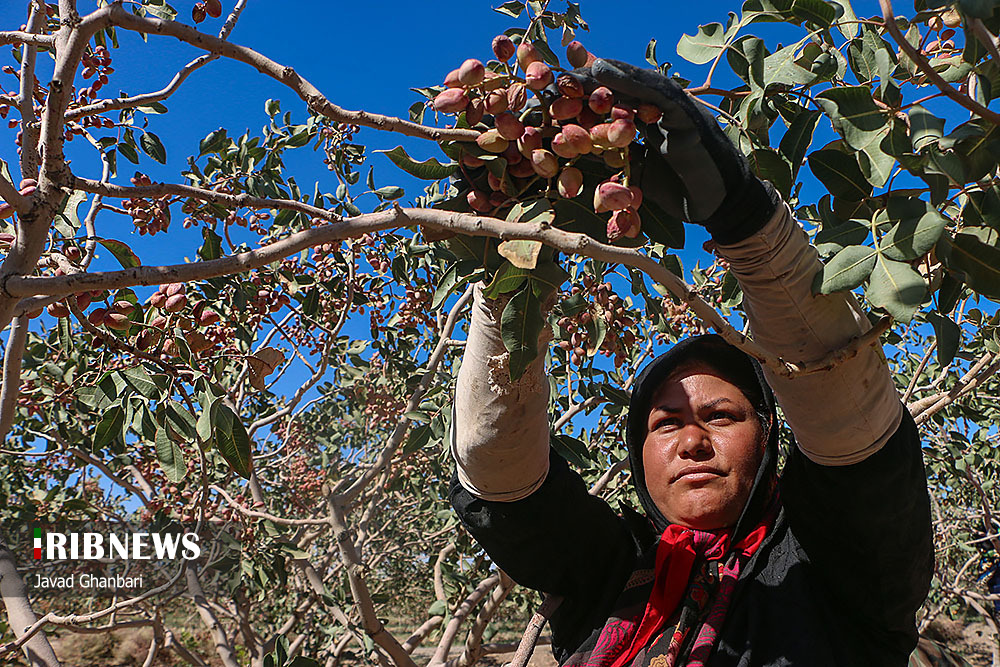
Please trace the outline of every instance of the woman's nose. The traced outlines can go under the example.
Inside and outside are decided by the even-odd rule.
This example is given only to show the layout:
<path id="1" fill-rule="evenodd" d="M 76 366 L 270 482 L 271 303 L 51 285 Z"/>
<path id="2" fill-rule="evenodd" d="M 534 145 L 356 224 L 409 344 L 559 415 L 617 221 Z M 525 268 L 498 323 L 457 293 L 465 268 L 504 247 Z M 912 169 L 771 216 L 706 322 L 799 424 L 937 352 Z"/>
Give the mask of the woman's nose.
<path id="1" fill-rule="evenodd" d="M 687 424 L 681 430 L 677 450 L 677 454 L 679 458 L 701 460 L 710 457 L 713 450 L 711 440 L 707 431 L 695 424 Z"/>

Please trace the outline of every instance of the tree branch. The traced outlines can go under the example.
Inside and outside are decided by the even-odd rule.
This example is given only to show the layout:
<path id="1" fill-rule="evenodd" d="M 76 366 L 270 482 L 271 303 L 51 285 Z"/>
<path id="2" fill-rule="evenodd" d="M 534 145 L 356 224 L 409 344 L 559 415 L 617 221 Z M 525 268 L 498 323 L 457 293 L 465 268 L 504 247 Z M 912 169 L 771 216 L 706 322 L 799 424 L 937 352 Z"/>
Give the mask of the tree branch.
<path id="1" fill-rule="evenodd" d="M 188 563 L 185 568 L 188 591 L 192 596 L 194 604 L 203 622 L 212 634 L 219 657 L 225 667 L 239 667 L 234 651 L 223 627 L 207 602 L 199 580 L 192 564 Z"/>
<path id="2" fill-rule="evenodd" d="M 17 44 L 29 44 L 37 46 L 49 47 L 53 46 L 55 42 L 55 38 L 50 35 L 43 35 L 20 31 L 0 31 L 0 45 Z"/>
<path id="3" fill-rule="evenodd" d="M 26 342 L 28 327 L 26 317 L 18 317 L 13 320 L 4 356 L 2 390 L 0 390 L 0 441 L 4 441 L 13 424 L 15 411 L 19 394 L 22 358 Z"/>
<path id="4" fill-rule="evenodd" d="M 336 122 L 362 126 L 437 141 L 474 141 L 480 133 L 473 130 L 435 128 L 388 116 L 360 111 L 345 110 L 329 101 L 315 86 L 295 72 L 293 68 L 282 65 L 251 49 L 202 33 L 191 27 L 177 22 L 136 16 L 127 11 L 119 3 L 111 6 L 111 22 L 119 27 L 143 33 L 170 36 L 203 50 L 245 63 L 291 88 L 307 105 L 310 109 Z"/>
<path id="5" fill-rule="evenodd" d="M 69 111 L 65 115 L 65 120 L 69 121 L 78 119 L 82 117 L 105 112 L 151 104 L 169 98 L 194 71 L 219 58 L 219 54 L 206 54 L 194 59 L 177 72 L 165 88 L 155 92 L 128 97 L 101 100 Z M 246 0 L 239 0 L 218 35 L 219 39 L 226 39 L 233 29 L 246 4 Z"/>
<path id="6" fill-rule="evenodd" d="M 688 285 L 654 259 L 633 250 L 601 243 L 583 234 L 567 232 L 543 223 L 512 223 L 478 215 L 430 209 L 404 209 L 396 207 L 385 211 L 344 219 L 329 213 L 327 217 L 339 222 L 334 225 L 327 225 L 295 233 L 286 238 L 259 249 L 223 258 L 195 263 L 155 267 L 145 266 L 109 272 L 100 272 L 53 277 L 10 276 L 0 287 L 7 295 L 24 297 L 38 294 L 59 295 L 89 290 L 110 289 L 140 285 L 156 285 L 169 282 L 188 282 L 252 270 L 319 244 L 330 243 L 402 226 L 419 226 L 505 240 L 516 239 L 537 240 L 565 253 L 583 255 L 611 263 L 627 265 L 641 270 L 689 306 L 693 313 L 731 344 L 743 350 L 769 367 L 779 376 L 790 377 L 826 370 L 855 355 L 866 346 L 873 345 L 890 322 L 885 319 L 870 331 L 820 359 L 807 362 L 792 362 L 773 356 L 735 329 Z"/>
<path id="7" fill-rule="evenodd" d="M 948 97 L 970 111 L 990 121 L 996 125 L 1000 125 L 1000 115 L 982 105 L 953 87 L 937 72 L 929 62 L 913 45 L 908 42 L 897 25 L 892 5 L 891 0 L 879 0 L 885 26 L 902 51 L 911 59 L 925 76 Z"/>
<path id="8" fill-rule="evenodd" d="M 358 554 L 345 519 L 343 508 L 339 506 L 332 493 L 327 492 L 325 496 L 330 516 L 330 522 L 347 574 L 352 595 L 361 614 L 363 627 L 369 636 L 390 655 L 397 667 L 417 667 L 411 657 L 387 630 L 377 616 L 369 590 L 361 572 L 363 565 Z"/>
<path id="9" fill-rule="evenodd" d="M 26 586 L 17 570 L 14 554 L 7 548 L 4 538 L 0 534 L 0 594 L 7 612 L 7 623 L 19 641 L 27 635 L 21 646 L 32 667 L 60 667 L 59 661 L 47 639 L 43 633 L 37 631 L 29 635 L 29 630 L 37 624 L 38 620 L 33 611 L 28 600 Z"/>
<path id="10" fill-rule="evenodd" d="M 22 136 L 20 165 L 23 178 L 37 178 L 39 154 L 38 140 L 39 136 L 34 109 L 34 97 L 36 81 L 35 71 L 37 52 L 37 44 L 25 43 L 22 49 L 19 92 L 17 103 L 21 117 Z M 38 33 L 45 27 L 47 16 L 46 6 L 44 0 L 32 0 L 26 30 L 30 33 Z"/>

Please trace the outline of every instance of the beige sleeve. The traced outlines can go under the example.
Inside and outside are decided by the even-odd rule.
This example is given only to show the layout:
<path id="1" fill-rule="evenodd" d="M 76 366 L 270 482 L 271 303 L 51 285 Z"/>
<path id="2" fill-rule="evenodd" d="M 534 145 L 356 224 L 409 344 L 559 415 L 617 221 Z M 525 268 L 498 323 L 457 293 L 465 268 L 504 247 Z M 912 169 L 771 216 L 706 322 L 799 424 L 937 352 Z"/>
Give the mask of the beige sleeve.
<path id="1" fill-rule="evenodd" d="M 852 294 L 813 295 L 811 287 L 815 274 L 822 266 L 817 252 L 785 204 L 762 230 L 740 243 L 719 247 L 719 255 L 728 260 L 743 290 L 745 308 L 754 340 L 769 352 L 793 362 L 814 362 L 872 327 Z M 864 347 L 857 355 L 831 369 L 793 378 L 779 377 L 765 369 L 765 373 L 801 450 L 812 460 L 823 465 L 847 465 L 863 460 L 880 449 L 899 426 L 903 408 L 880 346 Z"/>
<path id="2" fill-rule="evenodd" d="M 473 495 L 488 500 L 509 502 L 526 497 L 540 486 L 547 475 L 549 466 L 548 380 L 544 373 L 544 354 L 540 354 L 516 383 L 510 383 L 508 366 L 509 356 L 501 339 L 499 323 L 504 303 L 483 298 L 480 285 L 475 290 L 468 337 L 457 381 L 451 436 L 451 452 L 456 462 L 459 481 Z M 547 327 L 540 343 L 540 351 L 552 334 Z"/>

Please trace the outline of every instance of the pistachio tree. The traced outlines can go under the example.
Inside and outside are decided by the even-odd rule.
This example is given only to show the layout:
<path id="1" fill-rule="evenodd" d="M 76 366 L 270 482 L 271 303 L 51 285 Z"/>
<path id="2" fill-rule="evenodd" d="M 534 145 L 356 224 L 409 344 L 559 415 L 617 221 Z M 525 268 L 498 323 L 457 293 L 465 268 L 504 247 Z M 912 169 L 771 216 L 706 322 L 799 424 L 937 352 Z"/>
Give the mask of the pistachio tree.
<path id="1" fill-rule="evenodd" d="M 207 0 L 176 9 L 162 0 L 123 3 L 28 0 L 23 27 L 0 32 L 0 42 L 10 46 L 0 107 L 19 158 L 0 174 L 0 323 L 7 332 L 0 397 L 0 510 L 7 545 L 16 526 L 81 521 L 156 528 L 179 522 L 212 541 L 207 559 L 157 570 L 154 587 L 129 597 L 40 596 L 26 587 L 23 552 L 0 546 L 0 590 L 6 610 L 0 657 L 36 665 L 59 665 L 59 646 L 90 633 L 142 632 L 146 664 L 305 665 L 353 662 L 471 666 L 490 653 L 517 649 L 515 663 L 526 661 L 556 601 L 519 588 L 465 535 L 447 505 L 452 395 L 474 283 L 505 303 L 501 325 L 512 379 L 540 354 L 548 359 L 553 446 L 615 507 L 634 506 L 621 434 L 632 379 L 645 360 L 682 336 L 714 330 L 780 374 L 792 376 L 829 368 L 866 346 L 883 343 L 906 405 L 921 427 L 934 512 L 937 563 L 932 592 L 918 620 L 923 632 L 944 616 L 984 622 L 999 641 L 984 573 L 1000 556 L 997 450 L 1000 269 L 1000 115 L 989 107 L 1000 90 L 1000 2 L 918 2 L 905 9 L 880 0 L 880 13 L 864 17 L 846 0 L 748 0 L 723 21 L 690 29 L 666 63 L 654 40 L 644 47 L 647 64 L 679 79 L 790 204 L 825 259 L 815 292 L 855 291 L 876 327 L 823 359 L 775 359 L 742 334 L 741 293 L 726 265 L 629 181 L 641 131 L 659 112 L 584 87 L 567 73 L 593 61 L 579 4 L 559 1 L 505 2 L 497 8 L 513 26 L 474 53 L 455 54 L 455 70 L 436 81 L 414 81 L 414 104 L 397 117 L 344 109 L 281 58 L 229 40 L 245 4 Z M 260 99 L 262 127 L 257 133 L 220 125 L 180 160 L 168 155 L 156 127 L 190 74 L 221 58 L 241 62 L 289 89 L 302 103 Z M 116 59 L 141 59 L 144 45 L 169 37 L 202 51 L 159 90 L 109 95 Z M 133 249 L 135 235 L 174 239 L 180 226 L 201 234 L 172 264 L 152 264 Z M 374 170 L 360 135 L 372 129 L 425 142 L 381 150 L 402 171 Z M 68 141 L 86 142 L 97 171 L 65 158 Z M 315 155 L 315 170 L 292 174 L 292 152 Z M 155 162 L 177 169 L 167 183 L 148 176 Z M 43 81 L 40 56 L 53 60 Z"/>

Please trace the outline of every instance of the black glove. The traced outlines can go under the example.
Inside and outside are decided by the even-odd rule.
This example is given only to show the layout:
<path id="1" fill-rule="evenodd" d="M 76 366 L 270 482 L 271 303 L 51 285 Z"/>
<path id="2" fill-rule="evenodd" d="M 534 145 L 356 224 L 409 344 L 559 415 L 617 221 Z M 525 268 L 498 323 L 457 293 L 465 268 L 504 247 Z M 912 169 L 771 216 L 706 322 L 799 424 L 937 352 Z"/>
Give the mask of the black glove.
<path id="1" fill-rule="evenodd" d="M 587 80 L 585 87 L 590 89 L 594 81 L 611 89 L 621 101 L 628 104 L 649 103 L 661 109 L 664 115 L 657 123 L 645 125 L 637 120 L 637 125 L 645 135 L 645 155 L 633 156 L 633 163 L 639 172 L 632 171 L 645 195 L 676 217 L 705 226 L 716 242 L 726 245 L 744 240 L 761 229 L 777 210 L 781 200 L 774 188 L 754 175 L 745 157 L 726 136 L 715 119 L 674 81 L 654 70 L 643 69 L 620 61 L 597 59 L 588 72 L 582 68 L 573 73 Z"/>

